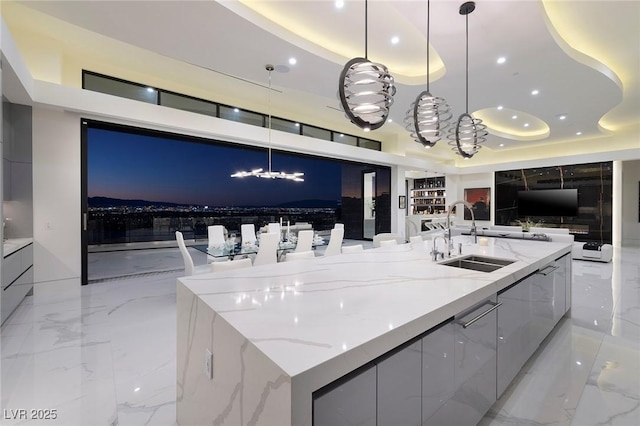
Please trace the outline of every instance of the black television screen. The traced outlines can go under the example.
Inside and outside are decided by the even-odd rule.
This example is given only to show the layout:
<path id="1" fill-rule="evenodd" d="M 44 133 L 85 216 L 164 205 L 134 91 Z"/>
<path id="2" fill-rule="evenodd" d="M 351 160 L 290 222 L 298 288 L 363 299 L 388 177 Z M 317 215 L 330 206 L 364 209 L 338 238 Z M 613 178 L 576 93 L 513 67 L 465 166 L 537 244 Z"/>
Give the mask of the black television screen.
<path id="1" fill-rule="evenodd" d="M 518 213 L 519 217 L 532 216 L 577 216 L 578 206 L 578 189 L 548 189 L 546 190 L 540 190 L 518 191 Z"/>

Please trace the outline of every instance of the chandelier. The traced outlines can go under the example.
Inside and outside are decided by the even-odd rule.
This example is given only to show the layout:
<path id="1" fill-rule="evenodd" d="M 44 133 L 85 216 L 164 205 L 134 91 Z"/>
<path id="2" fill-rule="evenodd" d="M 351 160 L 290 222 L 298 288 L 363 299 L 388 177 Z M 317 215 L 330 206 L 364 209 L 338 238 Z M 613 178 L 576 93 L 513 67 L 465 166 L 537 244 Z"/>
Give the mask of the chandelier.
<path id="1" fill-rule="evenodd" d="M 473 118 L 468 111 L 469 88 L 468 77 L 469 73 L 468 24 L 468 15 L 475 10 L 475 2 L 471 1 L 463 3 L 460 7 L 459 13 L 465 16 L 466 20 L 466 108 L 465 113 L 461 114 L 456 124 L 455 128 L 451 128 L 448 136 L 449 144 L 456 153 L 466 159 L 473 157 L 481 148 L 481 144 L 485 142 L 487 134 L 486 125 L 482 124 L 482 120 Z"/>
<path id="2" fill-rule="evenodd" d="M 300 172 L 288 173 L 281 171 L 272 171 L 272 164 L 271 133 L 271 123 L 272 119 L 271 112 L 271 74 L 274 69 L 274 65 L 268 64 L 265 67 L 269 74 L 269 87 L 268 104 L 269 108 L 268 123 L 268 171 L 264 171 L 264 169 L 260 168 L 247 171 L 240 171 L 230 175 L 234 178 L 254 177 L 272 179 L 284 179 L 299 182 L 305 181 L 303 180 L 304 173 Z"/>
<path id="3" fill-rule="evenodd" d="M 415 140 L 426 148 L 432 148 L 444 135 L 445 130 L 449 127 L 449 121 L 452 117 L 450 107 L 444 98 L 433 96 L 430 92 L 430 45 L 429 41 L 430 25 L 430 3 L 428 0 L 427 5 L 427 84 L 426 91 L 421 92 L 416 98 L 407 112 L 404 120 L 405 126 Z"/>
<path id="4" fill-rule="evenodd" d="M 385 65 L 369 61 L 367 53 L 368 19 L 367 20 L 368 7 L 367 0 L 365 0 L 365 56 L 352 59 L 347 63 L 340 74 L 339 87 L 339 96 L 342 108 L 350 121 L 365 131 L 375 130 L 381 127 L 387 120 L 396 90 L 393 78 Z"/>

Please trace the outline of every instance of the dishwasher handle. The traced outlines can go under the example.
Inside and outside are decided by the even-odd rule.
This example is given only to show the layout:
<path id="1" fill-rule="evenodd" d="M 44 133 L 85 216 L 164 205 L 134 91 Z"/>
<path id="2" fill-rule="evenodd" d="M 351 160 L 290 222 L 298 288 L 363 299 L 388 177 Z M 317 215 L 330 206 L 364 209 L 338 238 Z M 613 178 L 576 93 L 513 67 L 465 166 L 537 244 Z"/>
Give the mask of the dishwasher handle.
<path id="1" fill-rule="evenodd" d="M 458 324 L 465 328 L 465 329 L 472 325 L 479 320 L 498 308 L 502 305 L 502 302 L 495 303 L 495 302 L 488 301 L 483 304 L 486 304 L 491 305 L 491 307 L 487 310 L 483 312 L 467 322 L 459 321 L 454 321 Z"/>

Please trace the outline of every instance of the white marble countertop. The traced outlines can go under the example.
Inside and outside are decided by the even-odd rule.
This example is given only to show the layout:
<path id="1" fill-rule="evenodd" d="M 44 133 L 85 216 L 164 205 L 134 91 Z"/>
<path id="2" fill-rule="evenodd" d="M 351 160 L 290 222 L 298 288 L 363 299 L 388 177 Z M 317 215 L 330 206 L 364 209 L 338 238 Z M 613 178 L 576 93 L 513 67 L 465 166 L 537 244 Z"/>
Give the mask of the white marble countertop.
<path id="1" fill-rule="evenodd" d="M 199 297 L 209 307 L 244 336 L 295 381 L 303 381 L 306 389 L 315 390 L 429 329 L 571 251 L 571 244 L 561 243 L 488 238 L 489 243 L 486 247 L 470 243 L 470 237 L 455 237 L 463 243 L 463 255 L 478 254 L 516 260 L 516 262 L 490 273 L 472 271 L 437 264 L 430 259 L 428 243 L 415 246 L 408 244 L 304 261 L 281 263 L 239 270 L 180 278 L 180 282 Z"/>
<path id="2" fill-rule="evenodd" d="M 3 257 L 6 257 L 33 242 L 33 238 L 14 238 L 12 239 L 8 239 L 3 242 Z"/>

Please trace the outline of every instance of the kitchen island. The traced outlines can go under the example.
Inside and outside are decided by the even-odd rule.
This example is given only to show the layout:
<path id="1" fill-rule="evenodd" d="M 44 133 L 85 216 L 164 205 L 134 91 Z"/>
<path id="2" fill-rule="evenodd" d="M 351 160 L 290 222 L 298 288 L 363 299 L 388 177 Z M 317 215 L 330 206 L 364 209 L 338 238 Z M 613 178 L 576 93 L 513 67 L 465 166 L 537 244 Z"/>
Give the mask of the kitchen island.
<path id="1" fill-rule="evenodd" d="M 463 256 L 473 254 L 515 261 L 490 273 L 442 265 L 432 260 L 427 245 L 407 244 L 305 261 L 282 263 L 220 273 L 180 278 L 177 284 L 177 420 L 180 425 L 222 424 L 303 425 L 337 424 L 354 420 L 346 417 L 355 415 L 361 424 L 384 424 L 397 406 L 403 413 L 433 411 L 435 420 L 456 411 L 472 419 L 483 415 L 520 367 L 500 366 L 500 342 L 514 342 L 501 350 L 510 358 L 527 358 L 570 306 L 570 268 L 562 267 L 569 286 L 560 289 L 533 278 L 549 276 L 559 259 L 568 259 L 572 244 L 490 238 L 487 247 L 470 243 L 469 237 L 457 237 L 463 244 Z M 493 343 L 482 345 L 483 354 L 471 357 L 478 365 L 474 371 L 451 371 L 451 379 L 424 380 L 430 350 L 442 343 L 433 340 L 439 334 L 450 335 L 451 350 L 436 358 L 451 361 L 464 354 L 453 345 L 478 340 L 468 335 L 474 322 Z M 524 291 L 532 299 L 523 311 L 519 305 L 498 307 L 501 299 L 516 291 Z M 422 377 L 417 389 L 383 389 L 396 377 Z M 480 385 L 491 389 L 480 405 L 457 398 L 456 394 L 477 394 Z M 528 321 L 507 321 L 501 332 L 497 316 L 503 307 Z M 526 354 L 517 354 L 520 341 L 536 341 Z M 409 358 L 417 360 L 417 371 L 406 371 Z M 381 399 L 387 395 L 404 399 L 397 403 Z M 395 355 L 410 357 L 394 363 Z M 428 390 L 434 385 L 451 389 Z M 396 363 L 406 370 L 394 372 Z M 492 352 L 484 354 L 486 347 L 493 346 Z M 466 363 L 460 358 L 456 368 Z M 551 320 L 554 308 L 560 309 Z M 442 377 L 444 369 L 436 368 Z M 362 381 L 362 395 L 358 390 Z"/>

